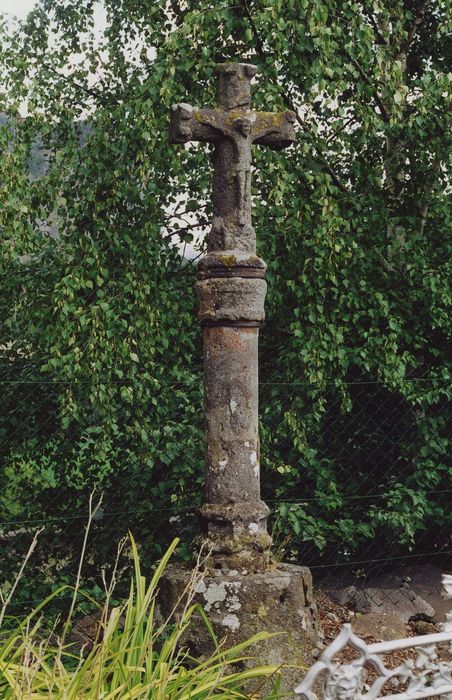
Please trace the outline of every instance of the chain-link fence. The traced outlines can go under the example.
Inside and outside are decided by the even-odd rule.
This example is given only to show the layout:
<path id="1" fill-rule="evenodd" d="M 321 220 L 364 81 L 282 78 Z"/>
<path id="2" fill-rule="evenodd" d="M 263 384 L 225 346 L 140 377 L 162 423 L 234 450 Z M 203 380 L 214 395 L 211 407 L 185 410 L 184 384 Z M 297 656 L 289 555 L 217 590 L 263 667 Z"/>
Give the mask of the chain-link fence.
<path id="1" fill-rule="evenodd" d="M 439 376 L 428 375 L 406 378 L 393 388 L 362 373 L 357 377 L 317 386 L 303 381 L 273 382 L 263 377 L 261 384 L 262 492 L 272 511 L 270 524 L 274 540 L 274 557 L 311 566 L 315 583 L 341 604 L 364 611 L 403 608 L 405 617 L 420 614 L 432 617 L 432 606 L 439 598 L 441 572 L 451 571 L 452 562 L 452 479 L 447 457 L 449 434 L 450 384 Z M 36 530 L 43 530 L 9 608 L 20 614 L 41 601 L 54 589 L 74 579 L 85 534 L 90 494 L 94 487 L 103 500 L 91 523 L 83 571 L 83 590 L 94 599 L 102 595 L 101 570 L 113 567 L 117 542 L 130 530 L 139 542 L 145 563 L 150 567 L 174 535 L 182 538 L 181 556 L 188 559 L 196 526 L 195 507 L 202 502 L 203 460 L 202 367 L 183 368 L 178 382 L 165 385 L 146 375 L 110 382 L 95 380 L 66 381 L 45 374 L 45 379 L 37 375 L 35 361 L 1 365 L 2 408 L 0 414 L 0 542 L 2 565 L 2 588 L 5 597 Z"/>
<path id="2" fill-rule="evenodd" d="M 324 590 L 337 602 L 361 612 L 396 611 L 405 620 L 419 616 L 441 618 L 448 604 L 441 601 L 441 572 L 451 571 L 452 565 L 452 475 L 448 453 L 450 438 L 450 382 L 427 370 L 423 376 L 406 377 L 396 386 L 373 380 L 369 374 L 359 372 L 349 381 L 334 381 L 319 390 L 305 382 L 262 385 L 263 462 L 269 461 L 280 480 L 272 481 L 272 492 L 264 489 L 275 514 L 274 529 L 282 556 L 310 567 L 317 587 Z"/>

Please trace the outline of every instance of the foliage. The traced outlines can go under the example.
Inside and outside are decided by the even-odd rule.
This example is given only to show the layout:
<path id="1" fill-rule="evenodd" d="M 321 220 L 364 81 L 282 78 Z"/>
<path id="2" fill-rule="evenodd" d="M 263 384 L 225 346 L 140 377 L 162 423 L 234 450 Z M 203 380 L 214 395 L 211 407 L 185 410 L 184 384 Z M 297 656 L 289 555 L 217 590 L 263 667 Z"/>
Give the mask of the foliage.
<path id="1" fill-rule="evenodd" d="M 268 666 L 240 669 L 240 662 L 250 658 L 245 655 L 251 646 L 269 637 L 263 632 L 245 642 L 225 650 L 217 645 L 211 657 L 199 662 L 190 658 L 181 645 L 183 634 L 194 623 L 192 619 L 199 607 L 192 603 L 192 592 L 188 590 L 188 600 L 178 622 L 171 619 L 159 623 L 156 614 L 158 584 L 167 563 L 177 544 L 173 543 L 156 568 L 149 583 L 142 573 L 136 543 L 131 539 L 134 568 L 128 600 L 120 607 L 111 607 L 111 588 L 107 587 L 105 603 L 101 610 L 98 638 L 90 651 L 80 652 L 62 636 L 56 647 L 51 638 L 43 638 L 42 615 L 51 599 L 44 602 L 15 628 L 2 635 L 0 645 L 0 694 L 3 699 L 68 700 L 107 698 L 120 698 L 124 700 L 173 700 L 200 699 L 211 697 L 228 699 L 250 697 L 243 688 L 252 680 L 261 687 L 272 681 L 275 690 L 259 695 L 268 700 L 277 699 L 277 667 Z M 68 619 L 65 626 L 67 630 L 72 620 Z"/>
<path id="2" fill-rule="evenodd" d="M 291 549 L 327 559 L 420 547 L 426 527 L 451 527 L 447 491 L 452 473 L 445 460 L 450 379 L 447 350 L 449 336 L 450 196 L 450 87 L 447 64 L 451 38 L 448 0 L 379 0 L 360 4 L 354 0 L 243 0 L 239 2 L 103 0 L 101 28 L 97 3 L 41 0 L 25 22 L 2 27 L 0 68 L 4 107 L 11 121 L 2 127 L 4 175 L 1 183 L 2 295 L 6 300 L 0 332 L 3 376 L 11 380 L 2 409 L 2 508 L 10 520 L 78 513 L 94 483 L 106 490 L 106 511 L 121 513 L 96 534 L 106 561 L 111 538 L 130 525 L 155 542 L 168 536 L 167 516 L 200 501 L 202 484 L 201 341 L 195 318 L 194 264 L 182 261 L 175 242 L 191 242 L 195 223 L 204 228 L 210 218 L 208 153 L 204 147 L 176 148 L 167 146 L 168 109 L 174 101 L 214 104 L 214 63 L 240 57 L 259 63 L 260 75 L 253 100 L 257 109 L 296 109 L 298 140 L 290 152 L 272 153 L 255 148 L 254 219 L 261 255 L 268 263 L 267 325 L 262 335 L 262 460 L 265 497 L 286 501 L 277 507 L 277 529 L 291 537 Z M 33 141 L 39 138 L 46 152 L 45 174 L 30 181 L 23 170 Z M 60 527 L 57 538 L 67 546 L 74 532 Z M 14 116 L 25 103 L 29 112 L 24 120 Z"/>

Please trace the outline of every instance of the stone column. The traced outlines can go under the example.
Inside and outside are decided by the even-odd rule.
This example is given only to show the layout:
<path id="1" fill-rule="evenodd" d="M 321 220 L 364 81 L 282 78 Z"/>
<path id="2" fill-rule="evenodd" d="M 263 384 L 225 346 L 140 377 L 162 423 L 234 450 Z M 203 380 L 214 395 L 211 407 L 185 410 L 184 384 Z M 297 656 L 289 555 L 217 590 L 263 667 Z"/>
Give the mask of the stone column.
<path id="1" fill-rule="evenodd" d="M 196 109 L 184 103 L 173 106 L 171 115 L 170 142 L 179 144 L 194 140 L 213 144 L 213 219 L 207 242 L 207 256 L 199 263 L 197 288 L 200 320 L 203 327 L 206 434 L 205 463 L 205 500 L 199 512 L 201 527 L 200 539 L 207 557 L 206 567 L 195 589 L 195 599 L 204 609 L 218 638 L 233 644 L 244 640 L 261 630 L 284 633 L 261 644 L 255 651 L 258 663 L 298 666 L 284 671 L 283 687 L 290 689 L 301 679 L 303 665 L 311 663 L 318 644 L 317 619 L 310 572 L 306 567 L 275 563 L 270 560 L 271 539 L 267 531 L 268 508 L 260 498 L 258 415 L 258 346 L 259 328 L 264 320 L 265 280 L 266 265 L 256 254 L 256 241 L 251 219 L 251 148 L 253 144 L 279 150 L 291 144 L 295 138 L 293 113 L 254 112 L 251 108 L 250 82 L 257 69 L 250 64 L 228 63 L 218 66 L 217 109 Z M 185 567 L 175 565 L 169 567 L 162 580 L 161 609 L 166 616 L 183 597 L 191 574 Z M 210 634 L 201 622 L 187 632 L 186 642 L 194 655 L 205 655 L 214 650 Z"/>
<path id="2" fill-rule="evenodd" d="M 260 499 L 260 479 L 258 421 L 258 347 L 259 327 L 264 318 L 264 301 L 266 292 L 265 265 L 258 257 L 233 251 L 211 254 L 200 264 L 198 285 L 199 315 L 203 326 L 206 433 L 205 464 L 205 503 L 200 510 L 201 527 L 204 541 L 212 552 L 213 567 L 221 570 L 256 571 L 265 569 L 268 565 L 271 540 L 266 527 L 268 508 Z"/>

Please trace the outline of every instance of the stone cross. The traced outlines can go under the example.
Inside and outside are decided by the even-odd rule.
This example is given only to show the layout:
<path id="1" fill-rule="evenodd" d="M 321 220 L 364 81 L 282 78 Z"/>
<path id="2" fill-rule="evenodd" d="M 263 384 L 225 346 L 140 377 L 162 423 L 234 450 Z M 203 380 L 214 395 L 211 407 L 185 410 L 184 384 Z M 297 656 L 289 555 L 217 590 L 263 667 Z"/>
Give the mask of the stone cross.
<path id="1" fill-rule="evenodd" d="M 172 106 L 170 129 L 170 143 L 197 141 L 213 144 L 212 228 L 207 237 L 207 254 L 199 263 L 197 288 L 199 303 L 199 316 L 203 327 L 206 430 L 205 483 L 205 503 L 199 511 L 203 540 L 211 550 L 212 568 L 224 572 L 235 570 L 239 573 L 262 571 L 268 566 L 271 539 L 267 532 L 268 509 L 260 495 L 258 416 L 258 332 L 264 319 L 265 277 L 266 264 L 256 254 L 256 241 L 251 219 L 251 146 L 256 143 L 278 151 L 294 142 L 294 112 L 256 112 L 251 109 L 251 80 L 258 70 L 253 64 L 225 63 L 217 66 L 217 109 L 197 109 L 183 103 Z"/>

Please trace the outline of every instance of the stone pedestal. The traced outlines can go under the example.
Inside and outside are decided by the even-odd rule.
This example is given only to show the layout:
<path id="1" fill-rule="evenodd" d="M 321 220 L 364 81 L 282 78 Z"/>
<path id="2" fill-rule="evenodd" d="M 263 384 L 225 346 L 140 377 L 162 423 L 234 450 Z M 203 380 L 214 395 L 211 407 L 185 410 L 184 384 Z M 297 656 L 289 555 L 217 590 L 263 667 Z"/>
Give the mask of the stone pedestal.
<path id="1" fill-rule="evenodd" d="M 306 567 L 284 564 L 280 564 L 258 573 L 242 573 L 232 570 L 227 574 L 200 574 L 195 589 L 194 601 L 204 609 L 219 641 L 225 640 L 224 649 L 248 639 L 258 632 L 265 631 L 279 634 L 256 645 L 247 652 L 255 658 L 244 664 L 249 667 L 260 665 L 280 665 L 285 667 L 282 671 L 283 687 L 288 697 L 292 697 L 291 692 L 303 676 L 307 668 L 318 654 L 319 644 L 316 607 L 313 597 L 311 572 Z M 161 579 L 159 601 L 162 616 L 168 616 L 179 601 L 182 610 L 184 592 L 192 577 L 192 571 L 177 565 L 170 565 Z M 185 642 L 191 653 L 197 658 L 208 655 L 214 651 L 214 645 L 202 618 L 197 616 L 187 631 Z"/>

